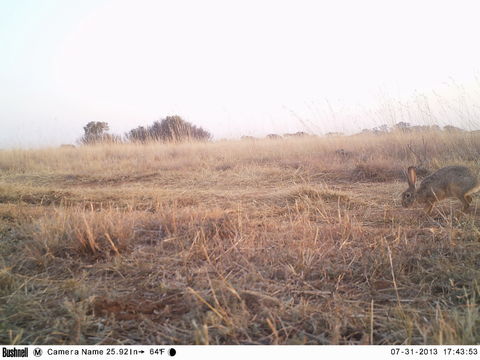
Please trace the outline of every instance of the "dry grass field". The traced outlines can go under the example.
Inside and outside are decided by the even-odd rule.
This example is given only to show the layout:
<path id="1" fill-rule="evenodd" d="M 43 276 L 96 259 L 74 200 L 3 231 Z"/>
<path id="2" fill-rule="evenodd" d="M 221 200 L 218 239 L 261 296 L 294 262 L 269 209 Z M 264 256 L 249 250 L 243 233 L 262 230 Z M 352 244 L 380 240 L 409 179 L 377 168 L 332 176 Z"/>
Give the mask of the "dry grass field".
<path id="1" fill-rule="evenodd" d="M 469 344 L 480 343 L 480 200 L 477 194 L 468 213 L 461 212 L 461 203 L 453 198 L 439 203 L 429 217 L 420 206 L 402 209 L 399 196 L 406 186 L 403 170 L 425 156 L 427 169 L 433 171 L 445 165 L 463 164 L 480 173 L 480 133 L 440 133 L 406 133 L 341 137 L 308 137 L 292 139 L 181 144 L 123 145 L 0 151 L 0 344 L 447 344 Z"/>

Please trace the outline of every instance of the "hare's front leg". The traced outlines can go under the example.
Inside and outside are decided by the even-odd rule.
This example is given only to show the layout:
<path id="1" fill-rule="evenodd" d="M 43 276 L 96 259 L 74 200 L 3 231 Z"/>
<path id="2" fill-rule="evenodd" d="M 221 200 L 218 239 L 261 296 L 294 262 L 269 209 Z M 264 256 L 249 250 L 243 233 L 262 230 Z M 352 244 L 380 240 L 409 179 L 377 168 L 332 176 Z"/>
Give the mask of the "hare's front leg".
<path id="1" fill-rule="evenodd" d="M 429 216 L 433 208 L 434 204 L 434 202 L 427 202 L 424 211 L 425 209 L 425 211 Z"/>

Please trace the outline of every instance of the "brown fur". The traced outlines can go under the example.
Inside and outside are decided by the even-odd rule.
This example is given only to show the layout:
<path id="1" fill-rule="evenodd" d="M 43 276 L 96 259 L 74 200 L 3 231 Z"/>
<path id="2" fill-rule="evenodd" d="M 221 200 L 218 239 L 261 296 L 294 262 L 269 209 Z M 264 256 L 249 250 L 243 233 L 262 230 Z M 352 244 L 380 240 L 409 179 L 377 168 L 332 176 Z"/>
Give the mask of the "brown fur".
<path id="1" fill-rule="evenodd" d="M 463 211 L 466 211 L 472 201 L 472 197 L 470 195 L 479 190 L 480 186 L 476 176 L 466 167 L 462 166 L 448 166 L 440 169 L 423 180 L 418 189 L 415 188 L 416 178 L 416 167 L 409 167 L 407 173 L 407 179 L 409 187 L 402 195 L 402 204 L 405 208 L 411 206 L 415 200 L 425 205 L 425 212 L 430 213 L 435 202 L 451 197 L 456 197 L 464 204 Z"/>

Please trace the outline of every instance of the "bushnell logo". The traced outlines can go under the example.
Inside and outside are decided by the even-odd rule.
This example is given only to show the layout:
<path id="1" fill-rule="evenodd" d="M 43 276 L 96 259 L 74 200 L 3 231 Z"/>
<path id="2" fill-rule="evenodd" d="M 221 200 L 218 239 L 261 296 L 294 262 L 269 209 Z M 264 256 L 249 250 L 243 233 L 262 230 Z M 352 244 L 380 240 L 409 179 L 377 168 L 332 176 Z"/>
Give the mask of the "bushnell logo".
<path id="1" fill-rule="evenodd" d="M 5 348 L 5 346 L 2 350 L 2 355 L 4 358 L 9 357 L 28 357 L 28 347 L 22 348 Z"/>

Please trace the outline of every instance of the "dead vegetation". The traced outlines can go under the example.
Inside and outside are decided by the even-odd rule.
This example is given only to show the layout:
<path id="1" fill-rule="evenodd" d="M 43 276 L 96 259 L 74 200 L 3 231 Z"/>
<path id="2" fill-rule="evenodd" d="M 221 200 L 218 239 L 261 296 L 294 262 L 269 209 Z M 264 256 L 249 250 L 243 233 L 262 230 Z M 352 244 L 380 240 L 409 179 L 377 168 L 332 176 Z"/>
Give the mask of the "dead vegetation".
<path id="1" fill-rule="evenodd" d="M 480 216 L 476 197 L 468 214 L 460 212 L 461 205 L 455 200 L 440 202 L 430 217 L 419 208 L 401 209 L 399 195 L 406 187 L 403 170 L 417 160 L 409 147 L 418 153 L 426 152 L 431 170 L 450 164 L 464 164 L 479 172 L 480 135 L 434 133 L 425 145 L 424 134 L 395 134 L 334 138 L 300 137 L 278 140 L 234 141 L 205 144 L 155 145 L 130 145 L 3 151 L 0 155 L 0 341 L 4 344 L 395 344 L 472 344 L 480 342 L 479 284 L 480 272 Z"/>

